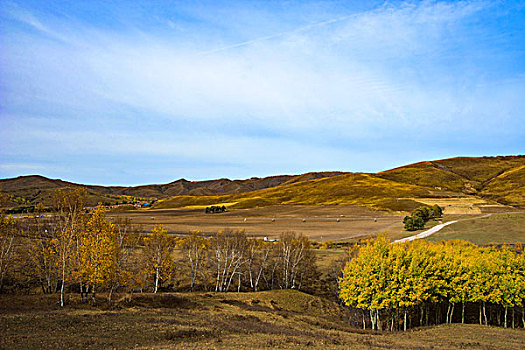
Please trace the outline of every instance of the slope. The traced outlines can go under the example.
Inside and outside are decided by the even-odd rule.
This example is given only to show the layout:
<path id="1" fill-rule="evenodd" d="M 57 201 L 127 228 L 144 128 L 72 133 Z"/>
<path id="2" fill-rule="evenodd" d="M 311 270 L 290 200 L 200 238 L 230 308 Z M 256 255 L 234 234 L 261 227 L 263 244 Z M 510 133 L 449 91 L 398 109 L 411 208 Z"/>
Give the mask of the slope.
<path id="1" fill-rule="evenodd" d="M 119 186 L 105 186 L 83 185 L 56 179 L 50 179 L 39 175 L 25 176 L 9 179 L 0 179 L 0 193 L 4 197 L 0 207 L 9 207 L 35 204 L 40 202 L 50 206 L 53 192 L 60 188 L 69 187 L 84 187 L 88 189 L 88 203 L 93 206 L 100 202 L 112 204 L 135 197 L 146 199 L 158 199 L 181 195 L 198 196 L 240 193 L 275 187 L 285 183 L 293 183 L 333 176 L 341 174 L 341 172 L 313 172 L 300 175 L 284 175 L 261 178 L 252 178 L 244 180 L 235 180 L 223 179 L 194 182 L 182 179 L 166 184 L 127 187 Z"/>
<path id="2" fill-rule="evenodd" d="M 525 165 L 511 169 L 492 179 L 486 183 L 481 191 L 482 196 L 488 198 L 495 200 L 503 204 L 521 207 L 525 206 Z"/>
<path id="3" fill-rule="evenodd" d="M 525 156 L 509 156 L 505 157 L 461 157 L 432 161 L 421 162 L 381 172 L 376 176 L 393 181 L 438 189 L 444 189 L 471 195 L 474 195 L 503 204 L 521 207 L 525 206 L 524 189 L 524 176 Z"/>
<path id="4" fill-rule="evenodd" d="M 216 196 L 203 196 L 199 197 L 185 196 L 178 196 L 158 202 L 154 208 L 161 209 L 200 205 L 207 205 L 227 203 L 230 208 L 250 208 L 258 206 L 279 205 L 364 205 L 371 208 L 380 210 L 409 211 L 421 205 L 413 200 L 402 198 L 415 197 L 447 197 L 456 195 L 451 192 L 442 191 L 416 185 L 411 185 L 377 177 L 372 174 L 356 173 L 350 173 L 337 176 L 280 186 L 274 188 L 239 194 Z"/>

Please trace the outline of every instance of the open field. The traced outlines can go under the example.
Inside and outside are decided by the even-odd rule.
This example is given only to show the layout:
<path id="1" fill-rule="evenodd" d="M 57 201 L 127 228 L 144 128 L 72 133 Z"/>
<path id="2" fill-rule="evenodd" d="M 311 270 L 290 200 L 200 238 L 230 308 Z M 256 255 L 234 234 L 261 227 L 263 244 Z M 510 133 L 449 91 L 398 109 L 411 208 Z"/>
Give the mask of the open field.
<path id="1" fill-rule="evenodd" d="M 221 349 L 234 348 L 241 349 L 264 348 L 381 349 L 521 349 L 525 341 L 525 332 L 521 329 L 507 329 L 474 325 L 452 324 L 394 333 L 365 331 L 350 326 L 344 311 L 331 301 L 292 290 L 280 290 L 255 293 L 174 293 L 158 295 L 134 295 L 132 301 L 121 300 L 118 305 L 108 308 L 101 299 L 96 306 L 83 305 L 72 299 L 71 305 L 62 310 L 56 306 L 56 296 L 0 296 L 0 349 L 55 349 L 59 348 L 98 349 L 105 348 L 134 349 Z"/>
<path id="2" fill-rule="evenodd" d="M 477 214 L 499 212 L 513 210 L 513 208 L 496 203 L 487 201 L 477 197 L 470 196 L 466 197 L 438 198 L 408 198 L 424 205 L 432 206 L 432 205 L 436 204 L 443 208 L 447 215 Z"/>
<path id="3" fill-rule="evenodd" d="M 484 214 L 445 214 L 441 220 L 431 220 L 425 225 L 425 229 L 416 231 L 405 231 L 402 224 L 403 216 L 371 210 L 358 206 L 272 206 L 252 209 L 234 209 L 224 213 L 205 214 L 203 209 L 187 209 L 139 210 L 124 212 L 112 212 L 107 215 L 111 218 L 130 218 L 133 224 L 142 225 L 144 232 L 151 232 L 155 224 L 162 224 L 172 234 L 186 234 L 192 230 L 200 230 L 209 234 L 214 233 L 225 228 L 244 229 L 249 236 L 274 238 L 286 231 L 301 233 L 316 241 L 354 241 L 384 233 L 393 240 L 415 235 L 440 223 L 455 220 L 461 220 L 428 238 L 432 240 L 451 239 L 468 239 L 480 244 L 525 241 L 525 219 L 521 219 L 524 214 L 516 214 L 494 213 L 489 221 L 484 219 Z"/>
<path id="4" fill-rule="evenodd" d="M 488 217 L 474 218 L 470 220 L 464 217 L 458 222 L 447 227 L 427 238 L 428 240 L 433 241 L 456 239 L 461 239 L 468 240 L 477 244 L 502 243 L 510 243 L 525 242 L 525 212 L 518 213 L 495 213 Z"/>
<path id="5" fill-rule="evenodd" d="M 243 229 L 251 236 L 260 237 L 276 237 L 280 234 L 287 231 L 293 231 L 304 234 L 316 241 L 337 240 L 335 241 L 354 240 L 383 232 L 394 234 L 403 231 L 402 216 L 396 216 L 383 212 L 373 211 L 363 207 L 355 206 L 272 206 L 260 208 L 232 210 L 224 213 L 205 214 L 203 209 L 138 210 L 134 211 L 109 213 L 108 217 L 112 218 L 125 217 L 130 218 L 132 223 L 144 226 L 144 230 L 150 232 L 155 224 L 162 224 L 170 233 L 179 234 L 186 234 L 191 230 L 200 230 L 206 233 L 214 233 L 224 228 Z"/>

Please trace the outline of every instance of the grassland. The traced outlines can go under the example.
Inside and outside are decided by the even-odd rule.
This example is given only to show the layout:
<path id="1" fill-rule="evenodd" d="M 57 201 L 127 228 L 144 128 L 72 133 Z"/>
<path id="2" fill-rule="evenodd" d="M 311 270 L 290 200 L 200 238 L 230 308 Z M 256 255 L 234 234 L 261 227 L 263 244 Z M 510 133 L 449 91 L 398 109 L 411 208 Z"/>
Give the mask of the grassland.
<path id="1" fill-rule="evenodd" d="M 415 185 L 404 184 L 374 176 L 370 174 L 353 173 L 291 184 L 253 192 L 220 196 L 178 196 L 162 201 L 155 205 L 156 209 L 173 208 L 178 208 L 196 205 L 215 205 L 219 203 L 227 203 L 236 202 L 229 208 L 236 209 L 241 209 L 268 206 L 285 205 L 359 205 L 378 210 L 403 211 L 410 211 L 421 205 L 413 200 L 398 198 L 417 197 L 444 197 L 452 194 Z"/>
<path id="2" fill-rule="evenodd" d="M 470 241 L 477 244 L 502 243 L 510 243 L 525 242 L 525 213 L 495 213 L 488 217 L 465 219 L 465 217 L 460 221 L 454 224 L 448 226 L 426 239 L 433 241 L 456 239 L 462 239 Z"/>
<path id="3" fill-rule="evenodd" d="M 57 189 L 69 186 L 88 188 L 88 202 L 94 205 L 98 202 L 116 203 L 135 197 L 151 200 L 167 199 L 158 204 L 158 209 L 214 205 L 221 203 L 229 203 L 232 208 L 250 208 L 275 205 L 363 205 L 372 209 L 387 210 L 395 212 L 408 212 L 421 205 L 412 198 L 461 198 L 467 195 L 518 207 L 525 207 L 525 156 L 512 156 L 510 157 L 460 157 L 441 160 L 421 162 L 373 174 L 328 172 L 324 173 L 309 173 L 301 175 L 281 175 L 264 178 L 253 178 L 245 180 L 233 180 L 223 179 L 193 182 L 182 179 L 163 185 L 151 185 L 128 187 L 85 186 L 60 180 L 54 180 L 39 176 L 25 176 L 13 179 L 0 179 L 0 206 L 10 207 L 25 204 L 35 204 L 42 201 L 45 205 L 51 205 L 53 192 Z"/>
<path id="4" fill-rule="evenodd" d="M 525 161 L 525 156 L 513 156 L 509 157 L 461 157 L 445 159 L 431 162 L 441 168 L 454 173 L 478 184 L 481 185 L 507 171 L 517 167 L 523 166 Z"/>
<path id="5" fill-rule="evenodd" d="M 56 305 L 56 296 L 0 296 L 0 348 L 5 349 L 55 349 L 59 348 L 92 349 L 110 348 L 129 349 L 250 349 L 267 348 L 298 349 L 521 349 L 525 341 L 525 333 L 521 330 L 454 324 L 394 333 L 365 331 L 353 327 L 344 311 L 331 301 L 292 290 L 281 290 L 255 293 L 174 293 L 159 295 L 134 295 L 130 302 L 124 298 L 110 308 L 101 299 L 95 307 L 79 303 L 72 298 L 70 305 L 61 311 Z"/>
<path id="6" fill-rule="evenodd" d="M 468 157 L 462 157 L 433 161 L 428 161 L 409 165 L 381 172 L 375 175 L 383 178 L 398 182 L 438 189 L 445 189 L 466 194 L 479 196 L 486 199 L 494 200 L 502 204 L 517 206 L 525 206 L 525 157 L 521 156 L 514 157 L 484 157 L 480 158 Z"/>
<path id="7" fill-rule="evenodd" d="M 377 174 L 379 177 L 402 183 L 411 184 L 435 188 L 443 188 L 457 192 L 462 192 L 468 185 L 468 180 L 459 175 L 449 171 L 447 171 L 435 166 L 432 162 L 422 162 L 411 165 L 381 172 Z"/>
<path id="8" fill-rule="evenodd" d="M 496 199 L 500 202 L 508 205 L 521 206 L 525 203 L 525 164 L 524 166 L 518 167 L 505 172 L 488 182 L 481 192 L 484 197 Z"/>
<path id="9" fill-rule="evenodd" d="M 483 218 L 485 207 L 480 211 L 473 211 L 478 214 L 447 214 L 446 210 L 443 219 L 428 221 L 423 230 L 415 231 L 405 231 L 402 224 L 403 216 L 370 210 L 359 206 L 271 206 L 259 208 L 231 210 L 221 214 L 205 214 L 202 209 L 137 210 L 126 212 L 115 212 L 108 215 L 112 219 L 129 218 L 133 224 L 140 225 L 144 232 L 151 232 L 155 224 L 162 224 L 172 234 L 184 235 L 193 230 L 199 230 L 208 234 L 212 234 L 225 228 L 244 229 L 249 236 L 275 238 L 283 232 L 292 231 L 303 234 L 316 241 L 356 241 L 382 233 L 394 240 L 417 234 L 442 222 L 457 220 L 465 220 L 449 226 L 428 238 L 433 240 L 450 239 L 467 239 L 480 244 L 525 241 L 525 220 L 521 219 L 524 214 L 510 214 L 494 212 L 490 218 Z M 459 202 L 458 207 L 468 206 L 470 202 Z M 443 205 L 443 199 L 434 199 Z"/>
<path id="10" fill-rule="evenodd" d="M 330 240 L 341 241 L 353 240 L 384 232 L 394 234 L 403 231 L 402 216 L 370 210 L 364 207 L 356 206 L 298 206 L 276 206 L 248 209 L 238 209 L 216 214 L 205 214 L 203 209 L 140 210 L 127 212 L 119 212 L 108 214 L 112 218 L 130 218 L 133 224 L 142 225 L 144 232 L 150 232 L 155 224 L 162 224 L 171 234 L 186 234 L 191 230 L 199 230 L 209 234 L 214 233 L 225 228 L 244 229 L 248 235 L 256 237 L 276 237 L 287 230 L 305 234 L 313 240 L 322 241 Z"/>
<path id="11" fill-rule="evenodd" d="M 287 184 L 257 191 L 217 196 L 177 196 L 161 201 L 156 205 L 158 209 L 213 205 L 221 203 L 234 203 L 229 207 L 240 209 L 280 205 L 362 205 L 371 209 L 405 213 L 411 211 L 421 205 L 421 200 L 436 198 L 457 202 L 457 214 L 473 214 L 488 210 L 498 209 L 496 203 L 515 206 L 525 206 L 524 178 L 525 166 L 525 157 L 500 157 L 472 158 L 464 157 L 418 163 L 374 174 L 350 173 L 319 179 L 315 179 L 299 183 Z M 463 201 L 472 202 L 465 207 Z M 451 210 L 456 206 L 453 202 Z"/>

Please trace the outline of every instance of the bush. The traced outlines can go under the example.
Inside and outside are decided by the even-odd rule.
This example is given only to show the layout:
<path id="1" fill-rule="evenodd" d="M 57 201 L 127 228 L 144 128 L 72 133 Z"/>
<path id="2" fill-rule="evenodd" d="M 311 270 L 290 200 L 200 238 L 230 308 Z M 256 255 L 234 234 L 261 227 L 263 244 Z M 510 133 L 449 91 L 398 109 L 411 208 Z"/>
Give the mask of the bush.
<path id="1" fill-rule="evenodd" d="M 206 214 L 211 213 L 219 213 L 227 211 L 226 207 L 224 205 L 222 206 L 213 206 L 207 207 L 205 208 L 205 212 Z"/>
<path id="2" fill-rule="evenodd" d="M 411 216 L 406 216 L 403 221 L 405 225 L 405 230 L 412 231 L 424 228 L 426 222 L 433 218 L 441 217 L 443 209 L 436 204 L 431 207 L 422 207 L 417 209 L 412 212 Z"/>

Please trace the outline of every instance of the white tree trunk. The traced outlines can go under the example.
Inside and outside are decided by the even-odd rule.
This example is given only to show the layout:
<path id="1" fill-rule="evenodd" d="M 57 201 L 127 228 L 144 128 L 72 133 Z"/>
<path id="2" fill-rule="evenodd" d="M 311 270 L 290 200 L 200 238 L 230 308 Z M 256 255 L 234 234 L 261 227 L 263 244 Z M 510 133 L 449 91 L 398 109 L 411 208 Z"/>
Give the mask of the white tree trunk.
<path id="1" fill-rule="evenodd" d="M 159 280 L 159 269 L 157 266 L 155 273 L 155 280 L 154 293 L 157 293 Z"/>
<path id="2" fill-rule="evenodd" d="M 484 300 L 483 305 L 483 313 L 485 324 L 486 327 L 488 324 L 486 313 L 486 305 Z"/>

